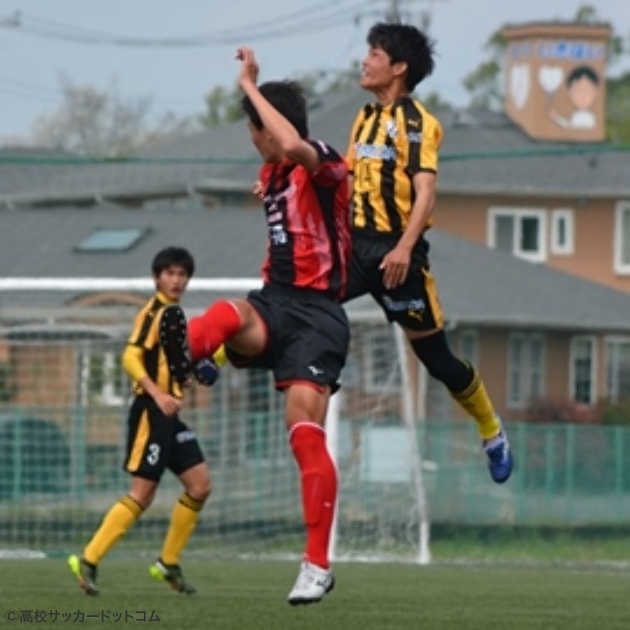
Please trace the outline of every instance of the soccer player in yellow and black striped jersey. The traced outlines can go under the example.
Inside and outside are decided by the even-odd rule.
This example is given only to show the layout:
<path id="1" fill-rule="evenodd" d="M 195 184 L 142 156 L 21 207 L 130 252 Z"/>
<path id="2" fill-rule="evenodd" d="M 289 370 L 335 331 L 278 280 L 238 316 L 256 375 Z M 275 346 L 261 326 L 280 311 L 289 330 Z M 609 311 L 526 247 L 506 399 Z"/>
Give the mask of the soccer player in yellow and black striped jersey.
<path id="1" fill-rule="evenodd" d="M 476 420 L 492 479 L 498 483 L 506 482 L 513 470 L 513 457 L 503 426 L 496 414 L 480 376 L 473 366 L 455 357 L 449 349 L 443 329 L 444 321 L 433 276 L 429 271 L 428 246 L 425 235 L 431 226 L 436 194 L 439 150 L 444 133 L 439 122 L 411 93 L 434 70 L 433 47 L 425 34 L 412 25 L 380 23 L 372 27 L 367 38 L 369 51 L 362 65 L 361 86 L 374 94 L 376 100 L 363 108 L 358 114 L 351 130 L 347 159 L 352 177 L 351 196 L 353 211 L 353 249 L 346 301 L 370 293 L 381 306 L 390 322 L 396 322 L 404 329 L 417 356 L 433 377 L 443 382 L 457 402 Z"/>
<path id="2" fill-rule="evenodd" d="M 178 558 L 196 526 L 199 513 L 210 493 L 209 471 L 196 436 L 179 418 L 185 387 L 189 384 L 192 373 L 186 345 L 186 320 L 179 302 L 194 271 L 194 259 L 187 250 L 179 247 L 169 247 L 157 253 L 151 265 L 157 291 L 138 314 L 123 355 L 123 367 L 132 380 L 134 397 L 129 413 L 127 453 L 124 468 L 131 476 L 130 491 L 109 510 L 96 533 L 80 555 L 71 555 L 67 562 L 84 592 L 92 596 L 98 593 L 96 585 L 97 567 L 103 558 L 151 504 L 163 473 L 167 469 L 177 476 L 185 488 L 174 508 L 159 560 L 150 567 L 150 574 L 157 579 L 164 580 L 175 590 L 189 594 L 196 590 L 184 580 Z"/>

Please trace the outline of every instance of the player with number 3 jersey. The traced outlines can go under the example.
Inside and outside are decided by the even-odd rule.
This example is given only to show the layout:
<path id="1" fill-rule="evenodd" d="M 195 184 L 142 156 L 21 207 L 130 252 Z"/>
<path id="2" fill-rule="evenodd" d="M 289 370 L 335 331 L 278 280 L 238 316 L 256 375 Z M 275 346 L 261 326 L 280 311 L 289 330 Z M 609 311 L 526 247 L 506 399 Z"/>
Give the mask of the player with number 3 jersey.
<path id="1" fill-rule="evenodd" d="M 209 471 L 196 436 L 179 418 L 184 390 L 194 373 L 187 346 L 185 317 L 179 301 L 194 271 L 194 259 L 187 250 L 179 247 L 169 247 L 157 253 L 151 265 L 157 291 L 138 314 L 122 358 L 123 367 L 132 380 L 134 397 L 129 411 L 127 449 L 124 468 L 131 476 L 131 490 L 115 504 L 105 516 L 99 528 L 80 555 L 73 555 L 68 558 L 68 565 L 85 594 L 95 595 L 99 592 L 96 584 L 98 564 L 134 524 L 151 503 L 166 468 L 178 477 L 185 489 L 175 505 L 160 557 L 149 569 L 151 577 L 167 582 L 177 592 L 191 594 L 196 591 L 184 578 L 179 562 L 180 555 L 195 528 L 199 513 L 210 493 Z"/>

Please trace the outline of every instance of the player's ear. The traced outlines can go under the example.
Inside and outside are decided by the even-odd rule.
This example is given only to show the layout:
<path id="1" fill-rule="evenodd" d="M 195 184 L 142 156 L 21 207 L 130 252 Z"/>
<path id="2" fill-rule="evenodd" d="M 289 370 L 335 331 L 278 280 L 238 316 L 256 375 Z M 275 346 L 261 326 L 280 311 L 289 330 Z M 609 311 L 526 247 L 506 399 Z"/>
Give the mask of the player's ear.
<path id="1" fill-rule="evenodd" d="M 402 77 L 408 70 L 408 64 L 405 60 L 392 64 L 392 68 L 395 76 L 398 77 Z"/>

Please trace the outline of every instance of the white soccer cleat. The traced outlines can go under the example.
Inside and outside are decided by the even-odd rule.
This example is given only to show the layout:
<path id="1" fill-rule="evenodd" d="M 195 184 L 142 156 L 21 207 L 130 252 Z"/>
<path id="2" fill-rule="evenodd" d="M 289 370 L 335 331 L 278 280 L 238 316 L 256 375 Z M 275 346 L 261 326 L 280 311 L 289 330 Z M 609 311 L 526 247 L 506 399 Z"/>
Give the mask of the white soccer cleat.
<path id="1" fill-rule="evenodd" d="M 325 595 L 332 591 L 335 585 L 335 579 L 331 571 L 323 569 L 309 562 L 302 562 L 299 574 L 293 588 L 289 594 L 287 599 L 288 603 L 294 606 L 299 605 L 305 605 L 321 601 Z"/>

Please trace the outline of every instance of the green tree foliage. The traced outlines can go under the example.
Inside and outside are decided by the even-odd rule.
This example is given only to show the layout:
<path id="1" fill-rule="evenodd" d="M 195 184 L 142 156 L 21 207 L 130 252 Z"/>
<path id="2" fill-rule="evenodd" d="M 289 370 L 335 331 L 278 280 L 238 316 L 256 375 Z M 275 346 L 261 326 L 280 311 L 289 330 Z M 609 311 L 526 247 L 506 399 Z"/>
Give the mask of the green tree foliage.
<path id="1" fill-rule="evenodd" d="M 607 123 L 607 132 L 608 138 L 611 142 L 625 144 L 630 142 L 630 72 L 627 72 L 618 77 L 607 79 L 607 105 L 606 109 Z"/>

